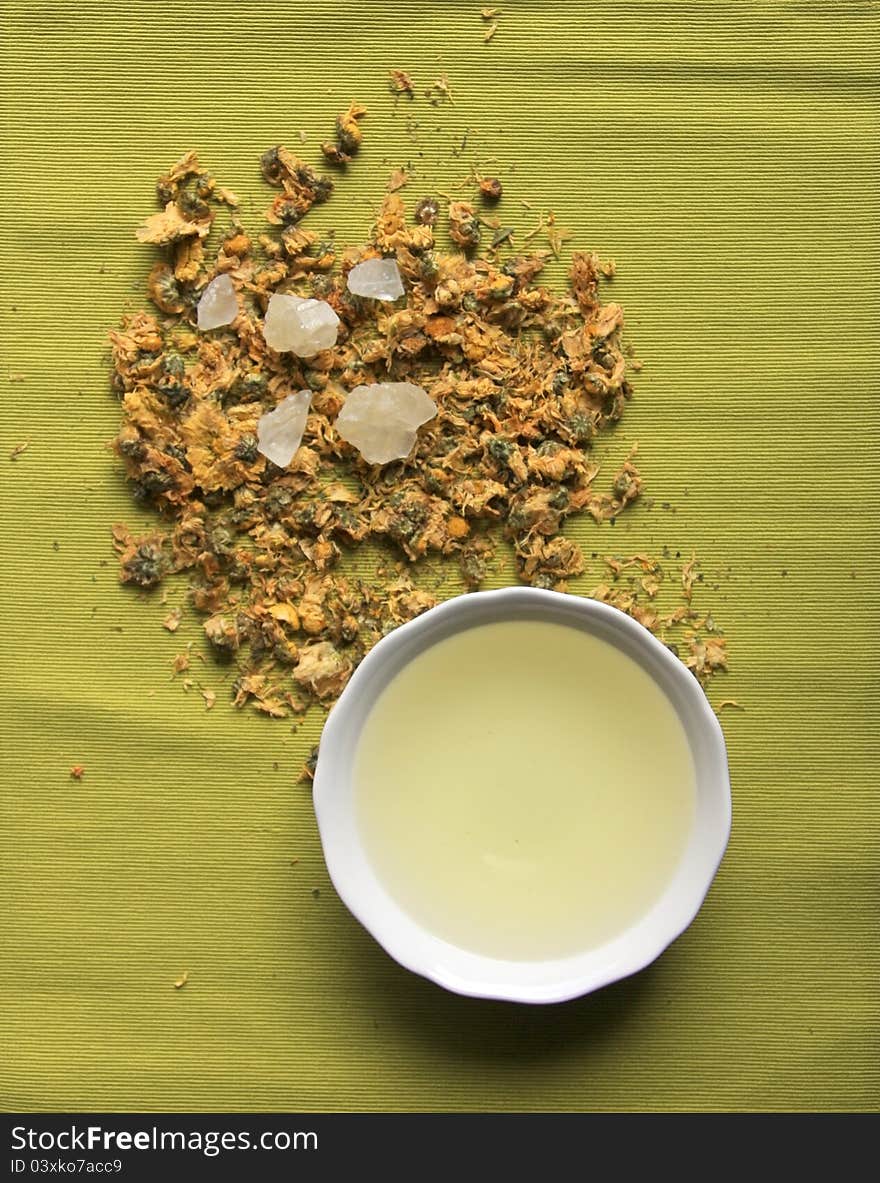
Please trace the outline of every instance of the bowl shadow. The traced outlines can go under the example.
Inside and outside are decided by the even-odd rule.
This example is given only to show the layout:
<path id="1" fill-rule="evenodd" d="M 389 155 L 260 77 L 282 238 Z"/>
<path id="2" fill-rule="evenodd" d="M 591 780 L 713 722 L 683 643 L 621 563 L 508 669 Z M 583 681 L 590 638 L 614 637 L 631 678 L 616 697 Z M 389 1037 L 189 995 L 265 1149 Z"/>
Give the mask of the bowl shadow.
<path id="1" fill-rule="evenodd" d="M 376 1031 L 403 1028 L 415 1041 L 432 1043 L 440 1053 L 461 1059 L 532 1063 L 570 1055 L 586 1048 L 595 1048 L 644 1013 L 648 1000 L 660 985 L 663 975 L 659 960 L 628 977 L 572 1001 L 549 1004 L 531 1004 L 474 998 L 453 993 L 397 964 L 351 917 L 351 935 L 345 943 L 347 965 L 338 968 L 350 983 L 349 1001 L 371 1013 Z"/>

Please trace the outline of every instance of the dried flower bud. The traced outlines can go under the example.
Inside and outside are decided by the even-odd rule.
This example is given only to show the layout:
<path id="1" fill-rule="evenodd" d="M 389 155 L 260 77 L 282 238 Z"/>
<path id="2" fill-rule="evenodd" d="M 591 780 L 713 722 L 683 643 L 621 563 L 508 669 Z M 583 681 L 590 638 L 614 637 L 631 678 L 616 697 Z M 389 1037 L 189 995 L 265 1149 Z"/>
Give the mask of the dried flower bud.
<path id="1" fill-rule="evenodd" d="M 439 211 L 439 203 L 434 197 L 426 197 L 419 202 L 414 211 L 414 216 L 417 223 L 427 226 L 433 226 L 436 222 Z"/>
<path id="2" fill-rule="evenodd" d="M 343 165 L 348 163 L 352 160 L 352 156 L 342 150 L 338 144 L 328 141 L 320 145 L 321 151 L 325 158 L 331 163 L 337 165 Z"/>
<path id="3" fill-rule="evenodd" d="M 337 117 L 336 126 L 336 139 L 341 152 L 350 156 L 355 154 L 359 148 L 364 134 L 358 123 L 366 115 L 366 108 L 353 102 L 347 111 Z"/>
<path id="4" fill-rule="evenodd" d="M 501 181 L 497 178 L 483 178 L 479 183 L 480 192 L 484 199 L 491 202 L 495 202 L 501 198 L 503 190 Z"/>
<path id="5" fill-rule="evenodd" d="M 152 588 L 159 584 L 167 571 L 168 565 L 159 543 L 143 542 L 136 547 L 133 553 L 122 561 L 120 572 L 120 582 L 131 583 L 143 588 Z"/>
<path id="6" fill-rule="evenodd" d="M 466 249 L 471 249 L 479 245 L 480 235 L 480 226 L 473 207 L 469 202 L 452 202 L 449 208 L 449 234 L 454 242 Z"/>

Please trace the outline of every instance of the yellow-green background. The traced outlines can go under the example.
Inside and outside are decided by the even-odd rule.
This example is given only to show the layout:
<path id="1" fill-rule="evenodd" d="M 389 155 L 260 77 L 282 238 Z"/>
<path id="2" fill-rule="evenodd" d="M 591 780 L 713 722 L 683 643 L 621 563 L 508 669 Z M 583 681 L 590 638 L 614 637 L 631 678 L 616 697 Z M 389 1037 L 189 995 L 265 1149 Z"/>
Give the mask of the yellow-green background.
<path id="1" fill-rule="evenodd" d="M 0 431 L 3 502 L 3 747 L 2 1102 L 12 1109 L 875 1109 L 878 1101 L 877 452 L 877 5 L 866 3 L 506 2 L 490 45 L 475 2 L 7 3 L 3 12 Z M 618 259 L 615 290 L 645 369 L 621 430 L 602 450 L 614 461 L 637 439 L 654 509 L 637 508 L 614 529 L 580 528 L 588 553 L 695 548 L 708 573 L 695 602 L 712 610 L 731 638 L 732 672 L 710 695 L 740 699 L 745 712 L 725 711 L 736 818 L 729 852 L 698 921 L 652 968 L 591 998 L 543 1010 L 477 1002 L 446 994 L 395 966 L 347 914 L 326 880 L 307 790 L 293 782 L 318 720 L 301 731 L 231 711 L 221 673 L 196 663 L 195 678 L 221 691 L 213 711 L 170 679 L 170 660 L 199 629 L 189 620 L 175 638 L 161 629 L 162 605 L 119 589 L 107 539 L 112 521 L 139 522 L 107 445 L 119 413 L 108 388 L 104 336 L 125 308 L 138 306 L 152 250 L 135 245 L 132 228 L 152 206 L 154 176 L 190 147 L 242 196 L 244 219 L 255 229 L 268 196 L 255 167 L 260 151 L 282 140 L 313 160 L 336 111 L 355 97 L 369 106 L 363 152 L 315 224 L 360 242 L 390 167 L 411 161 L 422 173 L 405 193 L 412 199 L 459 181 L 473 162 L 504 177 L 503 217 L 523 230 L 550 207 L 575 240 Z M 389 66 L 412 71 L 420 97 L 395 104 L 385 86 Z M 420 92 L 445 71 L 457 105 L 433 109 Z M 26 439 L 30 449 L 12 463 L 6 453 Z"/>

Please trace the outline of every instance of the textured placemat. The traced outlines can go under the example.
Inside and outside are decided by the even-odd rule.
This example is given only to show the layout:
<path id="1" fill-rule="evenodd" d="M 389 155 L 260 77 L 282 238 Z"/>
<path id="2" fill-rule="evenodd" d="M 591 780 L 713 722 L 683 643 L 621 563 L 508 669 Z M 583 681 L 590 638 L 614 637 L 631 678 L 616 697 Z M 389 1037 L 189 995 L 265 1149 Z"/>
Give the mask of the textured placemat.
<path id="1" fill-rule="evenodd" d="M 478 3 L 161 3 L 6 3 L 3 9 L 0 432 L 3 503 L 3 895 L 0 1102 L 11 1108 L 222 1109 L 876 1109 L 878 1052 L 876 551 L 878 540 L 876 5 L 865 3 L 502 3 L 497 34 L 485 45 Z M 362 154 L 319 221 L 346 241 L 362 241 L 390 167 L 409 162 L 422 172 L 407 195 L 442 187 L 489 158 L 507 185 L 506 210 L 521 229 L 551 208 L 574 239 L 618 260 L 616 291 L 644 366 L 633 405 L 605 451 L 613 461 L 637 441 L 654 508 L 637 507 L 612 530 L 587 524 L 574 531 L 588 551 L 697 550 L 707 576 L 695 595 L 729 633 L 733 672 L 711 695 L 741 700 L 744 712 L 724 711 L 735 798 L 734 840 L 699 920 L 651 969 L 594 997 L 547 1010 L 481 1004 L 447 995 L 396 967 L 336 900 L 323 867 L 307 791 L 293 782 L 318 721 L 299 732 L 228 708 L 220 670 L 198 674 L 222 694 L 214 711 L 170 681 L 170 660 L 199 630 L 190 619 L 173 638 L 159 625 L 166 609 L 118 588 L 107 536 L 112 521 L 139 522 L 107 444 L 118 422 L 104 359 L 106 331 L 140 294 L 152 254 L 132 241 L 158 172 L 190 146 L 244 199 L 244 217 L 256 227 L 267 198 L 255 166 L 260 151 L 282 140 L 314 159 L 336 112 L 354 97 L 370 106 Z M 385 81 L 389 66 L 412 71 L 418 98 L 395 104 Z M 456 105 L 430 106 L 422 90 L 446 73 Z"/>

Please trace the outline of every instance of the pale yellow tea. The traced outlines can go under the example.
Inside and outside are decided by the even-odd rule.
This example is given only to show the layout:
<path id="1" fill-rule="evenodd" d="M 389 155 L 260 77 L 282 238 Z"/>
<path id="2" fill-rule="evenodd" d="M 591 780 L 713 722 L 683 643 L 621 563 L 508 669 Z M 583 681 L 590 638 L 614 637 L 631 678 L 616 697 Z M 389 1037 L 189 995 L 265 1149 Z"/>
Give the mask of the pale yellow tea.
<path id="1" fill-rule="evenodd" d="M 670 879 L 686 844 L 694 813 L 695 775 L 689 744 L 674 709 L 649 674 L 607 642 L 579 630 L 548 622 L 517 620 L 471 628 L 426 650 L 390 682 L 367 717 L 354 762 L 357 819 L 368 855 L 379 878 L 404 910 L 435 934 L 463 948 L 499 958 L 528 960 L 570 955 L 603 944 L 645 913 Z"/>

